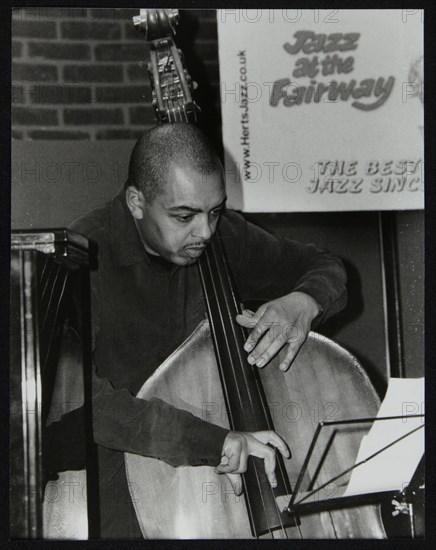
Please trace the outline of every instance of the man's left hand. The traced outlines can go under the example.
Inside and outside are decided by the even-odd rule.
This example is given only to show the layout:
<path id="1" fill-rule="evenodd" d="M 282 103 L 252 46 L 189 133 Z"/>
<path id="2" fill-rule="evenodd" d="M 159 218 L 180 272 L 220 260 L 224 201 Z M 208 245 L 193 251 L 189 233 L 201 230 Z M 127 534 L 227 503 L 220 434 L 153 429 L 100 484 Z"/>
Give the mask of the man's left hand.
<path id="1" fill-rule="evenodd" d="M 272 359 L 285 344 L 289 343 L 286 355 L 280 364 L 280 369 L 285 372 L 289 367 L 309 333 L 313 319 L 317 317 L 321 310 L 317 302 L 310 296 L 302 292 L 297 291 L 262 305 L 255 313 L 248 310 L 243 310 L 243 314 L 238 314 L 235 319 L 241 326 L 252 329 L 243 348 L 249 353 L 248 360 L 250 364 L 263 367 Z"/>

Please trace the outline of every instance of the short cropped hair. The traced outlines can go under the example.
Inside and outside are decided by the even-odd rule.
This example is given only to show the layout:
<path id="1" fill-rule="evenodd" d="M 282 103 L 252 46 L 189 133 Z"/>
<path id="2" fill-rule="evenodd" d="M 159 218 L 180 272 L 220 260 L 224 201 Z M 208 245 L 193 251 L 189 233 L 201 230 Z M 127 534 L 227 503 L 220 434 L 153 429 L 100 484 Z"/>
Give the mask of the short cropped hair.
<path id="1" fill-rule="evenodd" d="M 169 165 L 171 161 L 181 164 L 188 164 L 198 172 L 208 175 L 222 169 L 220 161 L 212 146 L 206 137 L 197 127 L 192 124 L 181 122 L 156 126 L 145 132 L 138 140 L 133 149 L 130 159 L 128 180 L 126 186 L 133 185 L 143 193 L 146 201 L 151 204 L 157 196 L 164 193 L 166 184 Z"/>

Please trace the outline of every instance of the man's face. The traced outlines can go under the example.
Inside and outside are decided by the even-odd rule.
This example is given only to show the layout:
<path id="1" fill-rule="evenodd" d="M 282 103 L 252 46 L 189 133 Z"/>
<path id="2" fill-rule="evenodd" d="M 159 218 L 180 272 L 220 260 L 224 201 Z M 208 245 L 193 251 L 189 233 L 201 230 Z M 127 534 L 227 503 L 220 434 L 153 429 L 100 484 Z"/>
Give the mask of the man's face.
<path id="1" fill-rule="evenodd" d="M 159 255 L 169 261 L 179 265 L 189 265 L 196 261 L 215 232 L 220 214 L 226 201 L 225 187 L 221 170 L 206 175 L 196 171 L 188 163 L 184 164 L 170 163 L 164 194 L 159 194 L 151 204 L 146 202 L 141 192 L 142 201 L 141 214 L 137 215 L 131 208 L 140 235 L 145 247 L 150 253 Z"/>

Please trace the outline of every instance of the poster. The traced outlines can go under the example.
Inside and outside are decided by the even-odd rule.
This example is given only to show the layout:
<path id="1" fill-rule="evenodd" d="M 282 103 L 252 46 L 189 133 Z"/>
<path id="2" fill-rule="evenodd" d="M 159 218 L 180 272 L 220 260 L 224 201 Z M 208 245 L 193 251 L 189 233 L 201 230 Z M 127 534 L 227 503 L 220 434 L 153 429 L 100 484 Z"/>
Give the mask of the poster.
<path id="1" fill-rule="evenodd" d="M 286 212 L 423 209 L 424 205 L 423 127 L 423 10 L 253 10 L 231 9 L 218 12 L 220 76 L 226 175 L 230 206 L 249 212 Z"/>

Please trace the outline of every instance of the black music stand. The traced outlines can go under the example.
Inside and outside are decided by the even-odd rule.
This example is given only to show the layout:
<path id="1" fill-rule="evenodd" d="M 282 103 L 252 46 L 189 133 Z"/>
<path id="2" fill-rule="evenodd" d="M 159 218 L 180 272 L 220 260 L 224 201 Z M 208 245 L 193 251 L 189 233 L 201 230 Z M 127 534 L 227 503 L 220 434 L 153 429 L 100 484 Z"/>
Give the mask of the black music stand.
<path id="1" fill-rule="evenodd" d="M 409 418 L 425 418 L 424 414 L 408 415 L 381 417 L 373 417 L 335 421 L 319 422 L 313 437 L 302 466 L 293 492 L 285 509 L 294 516 L 297 522 L 302 515 L 338 509 L 350 508 L 367 504 L 379 504 L 386 505 L 391 503 L 394 508 L 392 515 L 407 514 L 409 518 L 412 537 L 421 536 L 421 524 L 417 530 L 415 523 L 415 508 L 422 508 L 425 489 L 424 470 L 425 454 L 421 459 L 407 487 L 399 490 L 362 493 L 354 495 L 335 497 L 328 499 L 304 502 L 308 499 L 346 474 L 382 453 L 387 449 L 424 427 L 424 423 L 396 439 L 365 459 L 357 463 L 325 482 L 315 489 L 308 492 L 299 501 L 297 498 L 305 475 L 318 440 L 323 427 L 337 425 L 361 424 L 370 422 L 395 420 Z M 279 497 L 281 501 L 285 497 Z"/>

